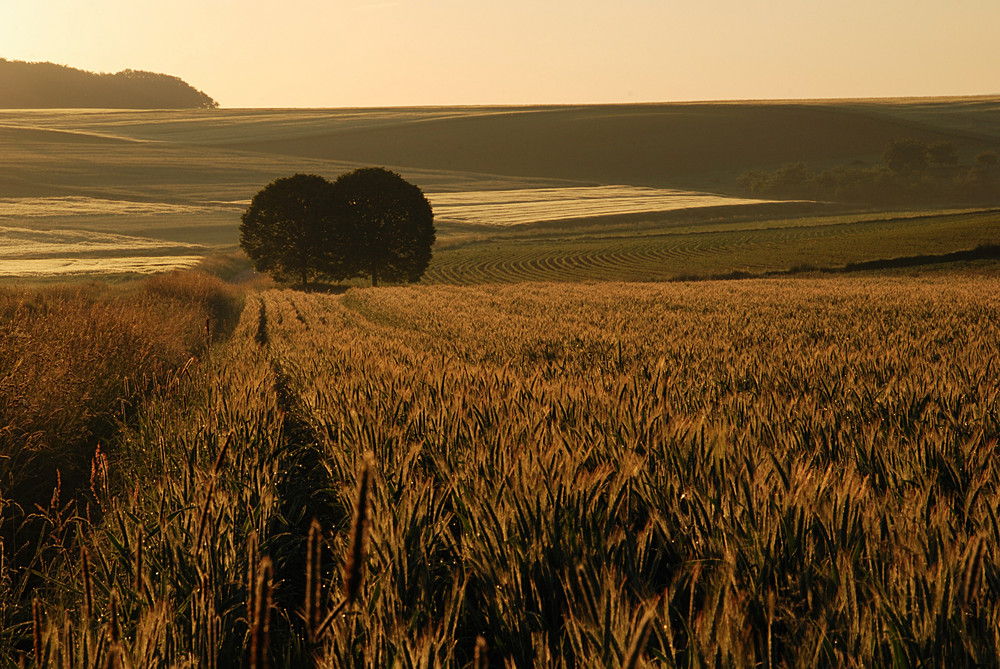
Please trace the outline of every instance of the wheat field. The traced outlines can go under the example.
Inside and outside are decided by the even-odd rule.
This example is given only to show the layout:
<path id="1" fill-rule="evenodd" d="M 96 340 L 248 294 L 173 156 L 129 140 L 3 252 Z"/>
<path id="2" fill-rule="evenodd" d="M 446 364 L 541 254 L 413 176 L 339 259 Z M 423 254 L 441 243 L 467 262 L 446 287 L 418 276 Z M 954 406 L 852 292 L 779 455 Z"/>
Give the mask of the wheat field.
<path id="1" fill-rule="evenodd" d="M 997 383 L 1000 300 L 996 277 L 935 274 L 922 277 L 732 281 L 662 284 L 526 284 L 502 286 L 354 289 L 341 296 L 273 290 L 251 294 L 234 335 L 148 401 L 138 419 L 93 460 L 88 511 L 54 507 L 39 511 L 54 547 L 43 554 L 35 608 L 4 608 L 4 639 L 43 666 L 266 666 L 555 666 L 991 666 L 1000 661 L 999 475 L 994 456 L 1000 431 L 1000 388 Z"/>

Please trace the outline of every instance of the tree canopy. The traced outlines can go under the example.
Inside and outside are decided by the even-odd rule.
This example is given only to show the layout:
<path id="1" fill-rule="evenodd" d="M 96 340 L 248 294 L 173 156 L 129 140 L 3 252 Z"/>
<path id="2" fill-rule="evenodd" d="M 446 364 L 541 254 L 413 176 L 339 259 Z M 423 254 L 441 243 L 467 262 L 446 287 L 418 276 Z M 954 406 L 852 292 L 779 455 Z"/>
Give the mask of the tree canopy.
<path id="1" fill-rule="evenodd" d="M 927 145 L 927 153 L 928 159 L 932 162 L 942 166 L 953 166 L 959 164 L 959 157 L 957 149 L 953 143 L 946 141 L 937 141 Z"/>
<path id="2" fill-rule="evenodd" d="M 310 280 L 329 275 L 337 269 L 331 262 L 331 249 L 339 247 L 334 221 L 332 217 L 333 185 L 320 175 L 296 174 L 289 177 L 279 178 L 266 186 L 254 196 L 249 207 L 242 216 L 240 228 L 242 247 L 258 271 L 266 271 L 278 280 L 289 281 L 299 280 L 306 285 Z"/>
<path id="3" fill-rule="evenodd" d="M 374 287 L 381 281 L 412 282 L 419 280 L 429 264 L 435 236 L 431 206 L 420 189 L 393 172 L 382 168 L 363 168 L 340 176 L 333 184 L 321 176 L 300 174 L 278 179 L 257 193 L 241 220 L 241 244 L 257 270 L 268 272 L 278 280 L 306 283 L 318 279 L 340 280 L 360 276 L 369 276 Z"/>
<path id="4" fill-rule="evenodd" d="M 432 208 L 420 189 L 393 172 L 382 168 L 362 168 L 341 176 L 334 182 L 336 212 L 335 216 L 352 251 L 353 274 L 357 276 L 369 276 L 374 287 L 381 280 L 397 282 L 413 282 L 419 280 L 431 260 L 431 248 L 435 240 Z"/>

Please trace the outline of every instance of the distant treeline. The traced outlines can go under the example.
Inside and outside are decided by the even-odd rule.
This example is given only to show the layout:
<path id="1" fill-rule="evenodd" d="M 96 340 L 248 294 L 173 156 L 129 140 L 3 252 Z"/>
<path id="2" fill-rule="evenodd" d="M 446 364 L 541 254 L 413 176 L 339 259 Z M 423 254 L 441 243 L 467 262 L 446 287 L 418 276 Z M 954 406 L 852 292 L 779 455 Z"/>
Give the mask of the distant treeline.
<path id="1" fill-rule="evenodd" d="M 177 77 L 163 74 L 127 69 L 115 74 L 95 73 L 51 63 L 30 63 L 0 59 L 0 108 L 82 108 L 149 109 L 217 108 L 219 103 Z"/>
<path id="2" fill-rule="evenodd" d="M 875 204 L 1000 203 L 1000 167 L 996 151 L 986 150 L 978 153 L 970 164 L 963 164 L 954 145 L 946 141 L 927 143 L 914 139 L 891 140 L 883 151 L 881 163 L 873 165 L 860 161 L 817 172 L 804 163 L 789 163 L 772 172 L 753 170 L 740 175 L 738 184 L 750 194 L 763 197 L 826 200 Z"/>

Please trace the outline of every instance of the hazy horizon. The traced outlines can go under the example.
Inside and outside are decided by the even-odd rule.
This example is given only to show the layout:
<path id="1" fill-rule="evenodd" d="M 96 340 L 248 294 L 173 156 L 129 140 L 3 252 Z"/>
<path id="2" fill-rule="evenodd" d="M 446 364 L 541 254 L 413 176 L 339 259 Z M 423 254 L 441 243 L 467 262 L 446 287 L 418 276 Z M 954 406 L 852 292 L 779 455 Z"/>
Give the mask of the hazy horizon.
<path id="1" fill-rule="evenodd" d="M 613 8 L 595 0 L 541 4 L 518 0 L 498 5 L 439 0 L 418 3 L 396 0 L 327 2 L 291 0 L 285 3 L 181 0 L 165 5 L 106 0 L 78 3 L 67 0 L 9 0 L 0 7 L 0 56 L 13 60 L 48 61 L 99 72 L 139 69 L 175 74 L 229 108 L 290 108 L 587 104 L 703 101 L 975 96 L 1000 94 L 995 75 L 1000 45 L 993 32 L 1000 21 L 1000 5 L 992 0 L 970 0 L 948 7 L 931 0 L 847 0 L 834 6 L 794 0 L 775 0 L 762 7 L 732 0 L 664 2 L 637 0 Z"/>

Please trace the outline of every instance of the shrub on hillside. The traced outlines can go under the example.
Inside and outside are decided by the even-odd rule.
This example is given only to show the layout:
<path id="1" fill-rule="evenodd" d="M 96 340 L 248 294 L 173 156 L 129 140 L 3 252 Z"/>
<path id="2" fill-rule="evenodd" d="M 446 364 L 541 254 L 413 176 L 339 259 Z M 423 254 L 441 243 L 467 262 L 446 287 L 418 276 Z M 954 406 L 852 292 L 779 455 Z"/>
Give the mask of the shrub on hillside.
<path id="1" fill-rule="evenodd" d="M 971 168 L 960 164 L 955 146 L 947 142 L 924 143 L 917 140 L 890 141 L 883 154 L 884 164 L 871 166 L 859 161 L 818 172 L 803 163 L 787 164 L 772 172 L 757 170 L 745 172 L 738 179 L 739 185 L 748 193 L 757 197 L 828 200 L 883 205 L 904 204 L 977 203 L 996 203 L 1000 198 L 1000 171 L 978 158 Z"/>

